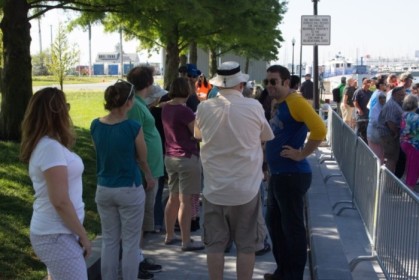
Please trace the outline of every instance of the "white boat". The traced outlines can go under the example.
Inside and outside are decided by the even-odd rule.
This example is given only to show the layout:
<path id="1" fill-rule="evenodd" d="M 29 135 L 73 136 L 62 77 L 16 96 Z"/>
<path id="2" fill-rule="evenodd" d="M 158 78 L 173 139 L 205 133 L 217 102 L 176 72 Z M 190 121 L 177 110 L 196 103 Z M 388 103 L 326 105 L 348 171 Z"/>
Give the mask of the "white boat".
<path id="1" fill-rule="evenodd" d="M 339 53 L 335 56 L 335 57 L 327 62 L 322 68 L 322 77 L 325 78 L 337 76 L 349 75 L 354 73 L 356 71 L 356 67 L 354 66 L 353 62 L 347 59 Z"/>

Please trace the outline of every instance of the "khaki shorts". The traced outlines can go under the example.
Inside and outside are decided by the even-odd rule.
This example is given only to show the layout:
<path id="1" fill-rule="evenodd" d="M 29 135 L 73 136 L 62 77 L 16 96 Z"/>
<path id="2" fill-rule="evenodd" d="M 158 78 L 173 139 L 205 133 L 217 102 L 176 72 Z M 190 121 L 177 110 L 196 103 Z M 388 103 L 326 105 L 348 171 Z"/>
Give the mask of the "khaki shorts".
<path id="1" fill-rule="evenodd" d="M 196 156 L 192 154 L 191 158 L 181 157 L 177 157 L 165 156 L 165 164 L 169 179 L 168 182 L 169 190 L 171 193 L 190 194 L 199 194 L 201 191 L 201 166 L 200 159 Z"/>
<path id="2" fill-rule="evenodd" d="M 384 159 L 390 160 L 396 163 L 399 157 L 400 149 L 400 145 L 399 138 L 395 138 L 390 135 L 386 135 L 388 136 L 382 136 L 381 139 L 381 144 L 383 151 Z"/>
<path id="3" fill-rule="evenodd" d="M 232 206 L 214 205 L 204 198 L 203 199 L 203 213 L 204 217 L 203 230 L 203 239 L 207 253 L 223 253 L 231 238 L 234 242 L 238 252 L 247 253 L 253 253 L 257 250 L 264 238 L 264 234 L 258 229 L 258 217 L 261 205 L 259 192 L 250 202 L 242 205 Z"/>
<path id="4" fill-rule="evenodd" d="M 341 106 L 342 117 L 345 123 L 351 123 L 353 121 L 354 117 L 354 107 L 349 107 L 351 106 L 342 103 Z"/>

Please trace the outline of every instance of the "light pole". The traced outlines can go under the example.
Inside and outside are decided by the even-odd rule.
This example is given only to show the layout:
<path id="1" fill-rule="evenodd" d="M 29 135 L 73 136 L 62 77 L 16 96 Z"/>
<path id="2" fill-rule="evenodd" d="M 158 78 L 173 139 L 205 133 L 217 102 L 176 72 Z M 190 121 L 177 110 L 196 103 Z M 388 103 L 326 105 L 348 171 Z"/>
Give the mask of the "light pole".
<path id="1" fill-rule="evenodd" d="M 303 66 L 303 42 L 301 33 L 301 29 L 300 32 L 300 79 L 302 79 L 301 75 L 301 71 Z"/>
<path id="2" fill-rule="evenodd" d="M 295 42 L 296 42 L 294 37 L 292 40 L 292 75 L 294 75 L 294 50 Z"/>
<path id="3" fill-rule="evenodd" d="M 318 78 L 319 80 L 318 65 L 318 46 L 316 43 L 313 48 L 313 76 L 314 96 L 314 106 L 316 111 L 318 112 L 319 110 L 320 105 L 319 98 L 319 85 Z M 318 12 L 317 5 L 320 0 L 312 0 L 313 4 L 313 15 L 317 16 Z"/>

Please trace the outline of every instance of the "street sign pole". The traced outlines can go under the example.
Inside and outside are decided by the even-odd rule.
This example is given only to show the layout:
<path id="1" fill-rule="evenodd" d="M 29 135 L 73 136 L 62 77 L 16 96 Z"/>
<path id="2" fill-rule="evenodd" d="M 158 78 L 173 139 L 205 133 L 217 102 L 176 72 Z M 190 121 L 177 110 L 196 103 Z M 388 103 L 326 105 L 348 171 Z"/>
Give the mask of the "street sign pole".
<path id="1" fill-rule="evenodd" d="M 318 77 L 319 79 L 318 66 L 318 46 L 316 43 L 313 48 L 313 70 L 314 76 L 313 74 L 314 84 L 313 82 L 314 90 L 314 103 L 315 107 L 314 107 L 317 112 L 319 112 L 320 101 L 319 98 L 319 84 Z M 313 0 L 313 10 L 314 10 L 313 14 L 317 17 L 317 8 L 318 0 Z"/>
<path id="2" fill-rule="evenodd" d="M 319 93 L 319 78 L 318 55 L 318 45 L 330 45 L 331 16 L 317 16 L 317 4 L 319 0 L 312 0 L 314 5 L 314 15 L 310 16 L 301 16 L 301 35 L 302 45 L 313 45 L 313 80 L 314 106 L 317 112 L 320 106 Z"/>

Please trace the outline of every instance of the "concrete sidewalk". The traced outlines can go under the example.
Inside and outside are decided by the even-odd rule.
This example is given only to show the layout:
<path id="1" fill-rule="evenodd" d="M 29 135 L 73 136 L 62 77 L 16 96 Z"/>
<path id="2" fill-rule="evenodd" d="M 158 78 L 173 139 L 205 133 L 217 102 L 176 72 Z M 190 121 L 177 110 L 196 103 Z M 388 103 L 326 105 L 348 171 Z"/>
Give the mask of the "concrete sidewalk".
<path id="1" fill-rule="evenodd" d="M 314 279 L 350 279 L 363 280 L 386 279 L 377 263 L 371 262 L 362 262 L 351 272 L 348 265 L 351 260 L 360 256 L 371 256 L 371 245 L 369 240 L 362 220 L 357 210 L 346 210 L 342 212 L 340 216 L 335 215 L 341 208 L 349 204 L 341 204 L 337 206 L 335 210 L 331 209 L 336 202 L 343 201 L 351 201 L 351 194 L 349 188 L 341 174 L 338 166 L 334 160 L 327 160 L 320 164 L 318 159 L 323 158 L 330 159 L 330 148 L 324 147 L 320 147 L 312 157 L 310 157 L 310 161 L 313 171 L 313 181 L 310 189 L 307 194 L 307 216 L 311 249 L 312 262 L 311 267 Z M 329 175 L 337 175 L 331 177 L 326 183 L 324 178 Z"/>
<path id="2" fill-rule="evenodd" d="M 164 235 L 151 234 L 146 237 L 146 243 L 145 250 L 143 252 L 146 257 L 152 257 L 155 261 L 163 266 L 163 271 L 155 274 L 154 273 L 155 279 L 162 280 L 168 279 L 179 280 L 199 280 L 208 279 L 208 275 L 205 250 L 192 252 L 183 252 L 180 245 L 164 245 Z M 253 279 L 263 279 L 263 274 L 275 270 L 275 264 L 271 252 L 270 252 L 262 256 L 256 256 L 256 262 Z M 234 245 L 230 252 L 225 257 L 225 268 L 224 279 L 236 279 L 235 268 L 236 256 L 236 251 Z M 201 240 L 200 235 L 201 231 L 198 231 L 193 234 L 193 240 Z"/>
<path id="3" fill-rule="evenodd" d="M 307 208 L 306 212 L 308 229 L 308 237 L 310 242 L 309 255 L 303 280 L 317 279 L 326 280 L 342 280 L 349 279 L 364 280 L 385 279 L 378 265 L 370 262 L 361 262 L 352 273 L 348 264 L 354 258 L 371 254 L 371 247 L 362 221 L 357 211 L 351 210 L 344 211 L 340 216 L 336 216 L 331 207 L 338 201 L 351 199 L 349 188 L 342 177 L 333 177 L 325 183 L 324 176 L 331 174 L 339 174 L 339 169 L 335 161 L 326 161 L 320 165 L 319 159 L 330 154 L 330 149 L 322 146 L 309 158 L 313 171 L 313 182 L 306 196 Z M 154 279 L 161 280 L 201 280 L 208 279 L 205 250 L 194 252 L 185 252 L 181 251 L 180 245 L 164 245 L 164 234 L 148 234 L 145 238 L 145 249 L 143 253 L 147 257 L 151 257 L 159 264 L 163 265 L 163 271 L 154 274 Z M 262 279 L 265 273 L 274 271 L 276 266 L 271 252 L 261 256 L 256 256 L 256 261 L 253 279 Z M 236 279 L 235 269 L 236 253 L 234 245 L 231 252 L 226 254 L 224 279 Z M 96 254 L 90 261 L 89 279 L 101 279 L 96 277 L 101 270 L 97 260 L 100 255 L 100 241 L 97 241 L 95 250 Z M 193 233 L 192 239 L 201 240 L 201 230 Z"/>

